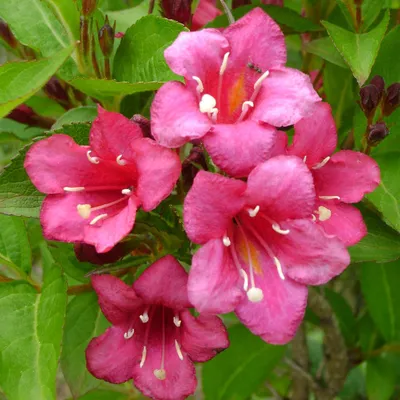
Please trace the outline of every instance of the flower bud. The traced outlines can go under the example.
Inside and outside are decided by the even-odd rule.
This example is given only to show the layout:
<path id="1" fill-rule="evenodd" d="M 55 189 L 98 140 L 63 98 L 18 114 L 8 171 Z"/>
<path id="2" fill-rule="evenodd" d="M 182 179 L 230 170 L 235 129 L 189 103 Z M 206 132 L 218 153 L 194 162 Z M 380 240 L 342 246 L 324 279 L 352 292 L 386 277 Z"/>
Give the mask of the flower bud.
<path id="1" fill-rule="evenodd" d="M 95 11 L 97 3 L 97 0 L 82 0 L 82 12 L 83 16 L 87 17 L 91 15 Z"/>
<path id="2" fill-rule="evenodd" d="M 99 29 L 98 36 L 99 42 L 103 55 L 108 58 L 111 56 L 113 50 L 115 34 L 116 22 L 115 20 L 114 25 L 113 27 L 110 26 L 108 16 L 106 16 L 105 22 L 103 26 Z"/>
<path id="3" fill-rule="evenodd" d="M 191 21 L 191 6 L 192 0 L 161 0 L 162 15 L 167 18 L 172 19 L 186 25 L 189 25 Z"/>
<path id="4" fill-rule="evenodd" d="M 232 9 L 235 9 L 241 6 L 247 5 L 251 4 L 251 0 L 232 0 Z"/>
<path id="5" fill-rule="evenodd" d="M 47 83 L 44 88 L 44 91 L 49 97 L 59 101 L 63 103 L 69 103 L 69 98 L 67 92 L 56 77 L 52 77 Z"/>
<path id="6" fill-rule="evenodd" d="M 10 29 L 7 23 L 1 20 L 0 21 L 0 36 L 11 48 L 15 48 L 18 46 L 18 42 L 14 35 Z"/>
<path id="7" fill-rule="evenodd" d="M 131 121 L 135 122 L 141 129 L 144 137 L 154 139 L 154 138 L 151 133 L 151 125 L 149 120 L 143 116 L 139 114 L 135 114 L 131 119 Z"/>
<path id="8" fill-rule="evenodd" d="M 378 90 L 379 98 L 380 99 L 381 99 L 385 89 L 385 84 L 384 80 L 380 75 L 376 75 L 370 80 L 370 84 L 374 85 Z"/>
<path id="9" fill-rule="evenodd" d="M 387 116 L 391 114 L 400 104 L 400 83 L 394 83 L 388 87 L 383 110 L 384 115 Z"/>
<path id="10" fill-rule="evenodd" d="M 369 146 L 375 146 L 379 144 L 389 133 L 389 131 L 385 123 L 383 122 L 379 122 L 377 123 L 369 126 L 368 131 L 367 141 Z"/>
<path id="11" fill-rule="evenodd" d="M 88 244 L 82 243 L 78 243 L 74 245 L 74 249 L 76 257 L 80 262 L 89 262 L 93 264 L 100 265 L 108 264 L 113 263 L 119 260 L 129 253 L 129 248 L 127 251 L 124 243 L 119 243 L 109 251 L 105 253 L 98 253 L 94 246 Z"/>
<path id="12" fill-rule="evenodd" d="M 362 109 L 367 117 L 372 116 L 380 102 L 379 90 L 374 84 L 370 84 L 365 86 L 360 89 L 360 96 L 361 100 L 360 104 Z"/>

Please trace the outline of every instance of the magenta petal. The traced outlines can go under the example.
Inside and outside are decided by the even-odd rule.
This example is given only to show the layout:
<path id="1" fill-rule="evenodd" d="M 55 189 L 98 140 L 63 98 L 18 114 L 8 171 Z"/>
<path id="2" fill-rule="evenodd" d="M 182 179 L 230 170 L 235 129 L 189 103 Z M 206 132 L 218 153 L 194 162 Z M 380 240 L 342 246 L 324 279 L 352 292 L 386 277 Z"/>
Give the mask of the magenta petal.
<path id="1" fill-rule="evenodd" d="M 121 280 L 118 278 L 111 275 L 93 275 L 91 280 L 93 288 L 94 288 L 97 294 L 100 307 L 103 313 L 110 322 L 115 325 L 122 324 L 130 320 L 130 313 L 143 304 L 141 300 L 136 295 L 135 291 Z"/>
<path id="2" fill-rule="evenodd" d="M 192 265 L 189 276 L 188 289 L 189 300 L 199 312 L 209 313 L 214 314 L 231 312 L 242 298 L 244 293 L 240 287 L 238 271 L 234 264 L 230 253 L 230 249 L 224 246 L 221 239 L 216 239 L 210 241 L 197 251 L 192 260 Z"/>
<path id="3" fill-rule="evenodd" d="M 310 116 L 302 119 L 295 124 L 295 134 L 293 140 L 293 144 L 288 150 L 288 154 L 296 155 L 301 158 L 306 160 L 307 165 L 311 167 L 319 163 L 324 159 L 332 154 L 336 148 L 337 138 L 336 126 L 332 114 L 331 107 L 326 103 L 316 103 L 314 113 Z"/>
<path id="4" fill-rule="evenodd" d="M 201 138 L 208 132 L 211 127 L 211 123 L 208 117 L 200 112 L 199 107 L 199 101 L 195 95 L 184 85 L 178 82 L 168 82 L 161 87 L 154 98 L 151 108 L 151 128 L 152 134 L 158 143 L 164 146 L 172 148 L 179 147 L 192 140 Z"/>
<path id="5" fill-rule="evenodd" d="M 190 303 L 187 296 L 187 287 L 188 275 L 184 269 L 174 257 L 167 255 L 158 260 L 145 270 L 141 276 L 135 281 L 133 286 L 137 294 L 148 304 L 157 304 L 164 305 L 171 308 L 176 309 L 191 307 Z"/>
<path id="6" fill-rule="evenodd" d="M 277 156 L 258 166 L 250 173 L 248 180 L 248 187 L 246 193 L 252 206 L 260 206 L 261 211 L 266 210 L 270 218 L 278 222 L 281 220 L 306 217 L 311 215 L 314 209 L 315 195 L 312 175 L 307 167 L 300 158 L 292 156 Z"/>
<path id="7" fill-rule="evenodd" d="M 89 162 L 87 155 L 89 148 L 86 146 L 80 146 L 76 144 L 72 138 L 66 135 L 56 134 L 48 138 L 40 141 L 32 145 L 26 156 L 24 166 L 29 176 L 33 183 L 41 192 L 51 194 L 60 193 L 64 193 L 63 187 L 104 186 L 105 182 L 110 185 L 129 187 L 132 181 L 132 175 L 116 163 L 103 162 L 96 164 Z"/>
<path id="8" fill-rule="evenodd" d="M 181 165 L 179 157 L 176 153 L 168 149 L 157 144 L 153 141 L 149 139 L 140 139 L 135 141 L 131 144 L 135 161 L 136 168 L 138 173 L 137 190 L 137 194 L 145 211 L 150 211 L 157 207 L 162 200 L 169 196 L 173 189 L 179 177 L 181 169 Z"/>
<path id="9" fill-rule="evenodd" d="M 367 228 L 363 220 L 361 212 L 356 208 L 350 205 L 342 203 L 335 203 L 331 201 L 317 203 L 319 206 L 323 206 L 327 208 L 331 211 L 331 217 L 325 221 L 319 221 L 318 223 L 325 231 L 329 235 L 334 235 L 339 239 L 347 246 L 352 246 L 359 242 L 367 233 Z"/>
<path id="10" fill-rule="evenodd" d="M 93 122 L 90 133 L 90 144 L 92 149 L 97 156 L 103 159 L 114 160 L 121 154 L 123 158 L 127 158 L 127 150 L 129 152 L 129 143 L 138 138 L 142 138 L 142 134 L 140 128 L 132 121 L 118 113 L 106 111 L 100 106 L 98 106 L 98 116 Z"/>
<path id="11" fill-rule="evenodd" d="M 199 315 L 197 318 L 193 317 L 189 311 L 186 310 L 180 313 L 180 317 L 182 321 L 181 341 L 183 350 L 188 354 L 193 361 L 200 362 L 208 361 L 220 352 L 229 346 L 228 334 L 224 325 L 220 318 L 216 316 L 206 315 Z"/>
<path id="12" fill-rule="evenodd" d="M 310 220 L 296 220 L 285 222 L 284 229 L 290 229 L 289 235 L 281 235 L 280 241 L 277 244 L 279 250 L 276 255 L 284 268 L 285 275 L 302 284 L 309 285 L 318 285 L 325 284 L 334 277 L 340 274 L 350 263 L 350 257 L 345 246 L 338 238 L 330 237 L 325 234 L 320 226 Z"/>
<path id="13" fill-rule="evenodd" d="M 102 335 L 93 339 L 89 344 L 86 350 L 87 370 L 98 379 L 102 379 L 111 383 L 117 384 L 125 382 L 131 379 L 133 374 L 134 365 L 139 362 L 141 354 L 141 350 L 135 340 L 126 340 L 124 337 L 124 329 L 117 326 L 110 328 Z"/>
<path id="14" fill-rule="evenodd" d="M 233 65 L 237 69 L 239 65 L 243 67 L 247 65 L 247 63 L 252 62 L 264 71 L 277 66 L 283 66 L 286 62 L 286 48 L 284 36 L 278 24 L 260 8 L 255 8 L 223 31 L 223 35 L 227 38 L 231 46 L 231 54 L 229 60 L 229 65 Z"/>
<path id="15" fill-rule="evenodd" d="M 194 182 L 185 199 L 184 204 L 184 221 L 185 229 L 190 239 L 196 243 L 204 244 L 211 239 L 222 238 L 229 226 L 231 220 L 241 209 L 244 205 L 245 200 L 243 194 L 246 188 L 246 184 L 241 181 L 227 178 L 217 174 L 213 174 L 208 172 L 200 171 L 195 177 Z"/>
<path id="16" fill-rule="evenodd" d="M 329 162 L 323 167 L 314 171 L 315 185 L 318 196 L 339 196 L 341 201 L 348 203 L 355 203 L 360 201 L 366 193 L 372 192 L 380 183 L 380 173 L 378 164 L 370 157 L 362 153 L 349 150 L 342 150 L 332 156 Z"/>
<path id="17" fill-rule="evenodd" d="M 267 160 L 275 143 L 276 130 L 272 127 L 249 120 L 234 125 L 230 124 L 223 124 L 215 125 L 210 133 L 205 136 L 203 140 L 207 150 L 215 164 L 229 174 L 236 177 L 247 176 L 254 167 L 260 163 Z"/>
<path id="18" fill-rule="evenodd" d="M 316 103 L 321 100 L 315 91 L 310 80 L 309 76 L 295 69 L 281 67 L 270 71 L 270 75 L 264 80 L 261 90 L 255 102 L 255 107 L 251 117 L 254 120 L 260 120 L 278 127 L 291 125 L 297 123 L 300 119 L 308 116 L 313 113 Z"/>
<path id="19" fill-rule="evenodd" d="M 275 157 L 279 155 L 287 155 L 287 151 L 288 137 L 286 133 L 282 131 L 277 130 L 276 133 L 276 140 L 274 145 L 271 151 L 270 158 Z"/>

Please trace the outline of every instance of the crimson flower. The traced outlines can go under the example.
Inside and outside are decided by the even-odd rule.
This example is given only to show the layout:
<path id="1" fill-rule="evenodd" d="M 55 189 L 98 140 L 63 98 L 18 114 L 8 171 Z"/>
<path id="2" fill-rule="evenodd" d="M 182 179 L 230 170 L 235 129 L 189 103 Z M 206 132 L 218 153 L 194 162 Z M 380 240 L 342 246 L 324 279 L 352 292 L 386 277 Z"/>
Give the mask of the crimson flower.
<path id="1" fill-rule="evenodd" d="M 338 238 L 327 236 L 321 227 L 313 222 L 312 214 L 315 209 L 315 193 L 312 174 L 300 158 L 293 156 L 277 156 L 259 165 L 250 173 L 247 183 L 202 171 L 198 173 L 186 198 L 184 206 L 184 220 L 186 232 L 192 241 L 203 245 L 193 258 L 188 287 L 189 299 L 200 312 L 223 313 L 234 310 L 242 322 L 255 334 L 260 336 L 267 342 L 278 344 L 285 343 L 292 339 L 303 317 L 307 301 L 307 286 L 324 284 L 344 270 L 351 261 L 345 246 Z"/>
<path id="2" fill-rule="evenodd" d="M 133 379 L 134 385 L 146 395 L 154 399 L 167 400 L 181 400 L 194 392 L 197 385 L 193 361 L 203 362 L 212 358 L 220 351 L 228 347 L 229 343 L 226 330 L 219 318 L 215 316 L 203 316 L 193 317 L 188 308 L 192 307 L 187 296 L 187 273 L 172 256 L 165 256 L 150 266 L 131 287 L 115 277 L 106 275 L 92 277 L 92 284 L 98 295 L 101 309 L 112 325 L 105 333 L 91 341 L 86 351 L 87 365 L 89 371 L 96 377 L 112 383 L 120 383 Z"/>
<path id="3" fill-rule="evenodd" d="M 105 111 L 99 106 L 99 115 L 93 123 L 90 134 L 90 146 L 78 146 L 71 137 L 61 134 L 56 134 L 33 145 L 27 154 L 24 165 L 29 176 L 36 188 L 47 195 L 43 203 L 40 216 L 44 234 L 47 239 L 68 242 L 82 242 L 93 245 L 99 253 L 106 252 L 131 231 L 134 225 L 137 208 L 141 205 L 144 211 L 151 211 L 165 198 L 170 194 L 180 174 L 180 161 L 176 154 L 149 139 L 143 138 L 140 128 L 133 122 L 119 114 Z"/>
<path id="4" fill-rule="evenodd" d="M 266 160 L 270 156 L 275 140 L 276 131 L 274 127 L 292 125 L 303 117 L 312 113 L 315 105 L 320 99 L 314 89 L 308 76 L 297 70 L 285 67 L 286 59 L 286 50 L 284 36 L 278 25 L 258 7 L 224 30 L 208 29 L 196 32 L 182 32 L 171 46 L 164 53 L 168 64 L 175 73 L 184 77 L 186 83 L 168 82 L 158 91 L 151 108 L 152 133 L 158 142 L 167 147 L 178 147 L 191 140 L 202 139 L 208 152 L 217 166 L 234 176 L 245 176 L 258 164 Z"/>

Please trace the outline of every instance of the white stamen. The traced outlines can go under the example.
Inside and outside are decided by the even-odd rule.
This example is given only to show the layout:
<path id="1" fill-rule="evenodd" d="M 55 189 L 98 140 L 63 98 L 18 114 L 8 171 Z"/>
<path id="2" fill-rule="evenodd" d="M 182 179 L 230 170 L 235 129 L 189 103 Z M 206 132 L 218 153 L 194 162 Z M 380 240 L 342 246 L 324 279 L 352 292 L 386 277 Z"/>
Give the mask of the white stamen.
<path id="1" fill-rule="evenodd" d="M 223 59 L 220 69 L 219 74 L 222 75 L 223 75 L 226 69 L 228 61 L 228 58 L 230 54 L 230 52 L 226 52 L 228 53 L 225 53 Z"/>
<path id="2" fill-rule="evenodd" d="M 317 219 L 315 215 L 313 213 L 312 215 L 312 220 L 314 223 Z"/>
<path id="3" fill-rule="evenodd" d="M 86 152 L 87 156 L 87 157 L 90 162 L 94 164 L 99 164 L 100 161 L 98 157 L 94 157 L 93 155 L 93 157 L 89 154 L 91 154 L 91 150 L 90 150 Z"/>
<path id="4" fill-rule="evenodd" d="M 263 297 L 263 292 L 260 288 L 252 287 L 247 292 L 247 296 L 249 300 L 250 301 L 254 303 L 262 301 L 264 296 Z"/>
<path id="5" fill-rule="evenodd" d="M 258 213 L 260 209 L 260 206 L 258 205 L 253 209 L 249 209 L 248 212 L 250 217 L 255 218 Z"/>
<path id="6" fill-rule="evenodd" d="M 285 230 L 282 230 L 279 225 L 280 224 L 274 223 L 273 222 L 272 227 L 274 230 L 275 231 L 280 234 L 285 235 L 289 234 L 290 232 L 290 230 L 289 229 Z"/>
<path id="7" fill-rule="evenodd" d="M 67 192 L 77 192 L 84 191 L 85 189 L 85 187 L 64 187 L 63 190 Z"/>
<path id="8" fill-rule="evenodd" d="M 88 219 L 90 216 L 91 212 L 91 208 L 90 204 L 78 204 L 77 207 L 77 211 L 80 216 L 84 219 Z"/>
<path id="9" fill-rule="evenodd" d="M 246 111 L 250 108 L 248 107 L 254 107 L 254 103 L 251 101 L 245 101 L 242 105 L 242 111 L 243 111 L 247 110 Z"/>
<path id="10" fill-rule="evenodd" d="M 248 287 L 248 276 L 245 270 L 241 269 L 239 270 L 240 274 L 244 280 L 243 287 L 244 291 L 246 291 L 247 293 Z"/>
<path id="11" fill-rule="evenodd" d="M 153 372 L 154 376 L 158 379 L 161 380 L 165 380 L 166 378 L 166 373 L 165 369 L 155 369 Z"/>
<path id="12" fill-rule="evenodd" d="M 283 273 L 281 264 L 278 258 L 277 257 L 273 257 L 274 262 L 277 268 L 278 272 L 279 275 L 282 280 L 285 280 L 285 277 Z"/>
<path id="13" fill-rule="evenodd" d="M 180 360 L 183 360 L 183 355 L 180 348 L 179 343 L 178 344 L 177 340 L 175 340 L 175 345 L 176 351 Z"/>
<path id="14" fill-rule="evenodd" d="M 142 357 L 140 363 L 140 368 L 142 368 L 145 362 L 147 353 L 147 349 L 146 346 L 144 346 L 142 352 Z"/>
<path id="15" fill-rule="evenodd" d="M 255 82 L 254 86 L 254 90 L 257 90 L 261 85 L 264 80 L 268 77 L 269 73 L 268 69 L 267 71 L 265 71 L 259 79 Z"/>
<path id="16" fill-rule="evenodd" d="M 132 190 L 127 188 L 128 189 L 124 189 L 120 192 L 125 195 L 130 195 L 132 192 Z"/>
<path id="17" fill-rule="evenodd" d="M 141 315 L 139 317 L 142 322 L 143 323 L 147 323 L 149 321 L 149 317 L 147 311 L 146 311 Z"/>
<path id="18" fill-rule="evenodd" d="M 130 329 L 126 332 L 124 334 L 124 338 L 127 340 L 133 337 L 134 333 L 134 329 L 132 329 L 134 328 Z"/>
<path id="19" fill-rule="evenodd" d="M 323 206 L 319 206 L 318 209 L 318 211 L 316 213 L 320 216 L 317 218 L 321 221 L 325 221 L 330 219 L 332 212 L 331 214 L 331 210 Z"/>
<path id="20" fill-rule="evenodd" d="M 228 236 L 225 235 L 222 240 L 224 245 L 227 247 L 229 247 L 231 244 L 231 242 Z"/>
<path id="21" fill-rule="evenodd" d="M 304 155 L 303 162 L 306 163 L 307 159 L 307 154 L 305 157 Z"/>
<path id="22" fill-rule="evenodd" d="M 313 166 L 312 169 L 319 169 L 323 167 L 330 159 L 332 157 L 328 156 L 319 163 Z"/>
<path id="23" fill-rule="evenodd" d="M 122 159 L 122 154 L 120 155 L 116 158 L 116 162 L 120 165 L 123 166 L 127 164 L 127 162 L 126 161 Z"/>
<path id="24" fill-rule="evenodd" d="M 319 196 L 320 199 L 325 200 L 330 200 L 335 199 L 340 200 L 340 197 L 338 196 Z"/>
<path id="25" fill-rule="evenodd" d="M 213 112 L 210 114 L 209 112 L 209 117 L 210 115 L 212 120 L 215 124 L 217 122 L 217 118 L 219 110 L 215 108 Z"/>
<path id="26" fill-rule="evenodd" d="M 173 321 L 176 327 L 180 327 L 182 322 L 177 315 L 173 317 Z"/>
<path id="27" fill-rule="evenodd" d="M 200 103 L 199 104 L 200 112 L 203 113 L 212 113 L 216 111 L 216 107 L 215 109 L 216 103 L 216 99 L 212 96 L 208 94 L 204 94 L 201 99 Z"/>
<path id="28" fill-rule="evenodd" d="M 93 225 L 97 223 L 98 221 L 103 219 L 107 217 L 109 215 L 105 213 L 103 214 L 101 214 L 95 217 L 90 223 L 90 225 Z"/>
<path id="29" fill-rule="evenodd" d="M 192 76 L 193 79 L 197 82 L 197 86 L 196 91 L 200 94 L 204 91 L 204 87 L 202 82 L 200 78 L 196 76 Z"/>

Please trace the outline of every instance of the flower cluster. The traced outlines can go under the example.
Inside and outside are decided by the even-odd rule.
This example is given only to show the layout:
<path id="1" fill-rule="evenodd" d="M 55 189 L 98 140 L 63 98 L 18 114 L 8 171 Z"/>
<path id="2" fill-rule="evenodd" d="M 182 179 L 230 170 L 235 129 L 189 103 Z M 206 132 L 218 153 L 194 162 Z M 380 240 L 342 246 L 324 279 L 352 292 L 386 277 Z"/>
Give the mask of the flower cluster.
<path id="1" fill-rule="evenodd" d="M 196 151 L 204 147 L 218 170 L 201 170 L 191 182 L 183 207 L 184 228 L 190 241 L 201 246 L 193 256 L 189 275 L 172 256 L 165 256 L 154 263 L 130 286 L 112 275 L 94 276 L 91 280 L 103 312 L 112 325 L 103 335 L 92 340 L 87 350 L 87 367 L 94 376 L 118 384 L 131 379 L 144 394 L 155 399 L 183 399 L 194 392 L 196 384 L 193 362 L 205 362 L 229 345 L 225 328 L 216 314 L 235 312 L 241 322 L 267 342 L 280 345 L 291 340 L 303 318 L 307 302 L 308 285 L 322 285 L 342 272 L 351 263 L 347 247 L 359 242 L 367 233 L 360 211 L 350 204 L 358 202 L 380 183 L 379 168 L 373 159 L 362 153 L 346 150 L 336 152 L 337 134 L 330 106 L 322 102 L 306 74 L 287 67 L 284 37 L 278 25 L 260 9 L 255 9 L 224 30 L 207 29 L 195 32 L 183 32 L 165 52 L 167 63 L 176 74 L 183 76 L 185 83 L 168 82 L 157 92 L 151 108 L 151 138 L 143 136 L 139 125 L 119 114 L 99 109 L 99 115 L 92 125 L 89 146 L 79 146 L 67 135 L 54 135 L 35 144 L 26 155 L 25 168 L 36 187 L 47 195 L 40 213 L 45 238 L 94 246 L 98 253 L 108 252 L 134 229 L 136 212 L 140 207 L 146 212 L 153 210 L 172 192 L 181 172 L 180 159 L 172 148 L 195 145 Z M 294 125 L 294 136 L 290 145 L 286 133 L 277 129 Z M 201 314 L 196 318 L 187 310 L 193 307 Z"/>

